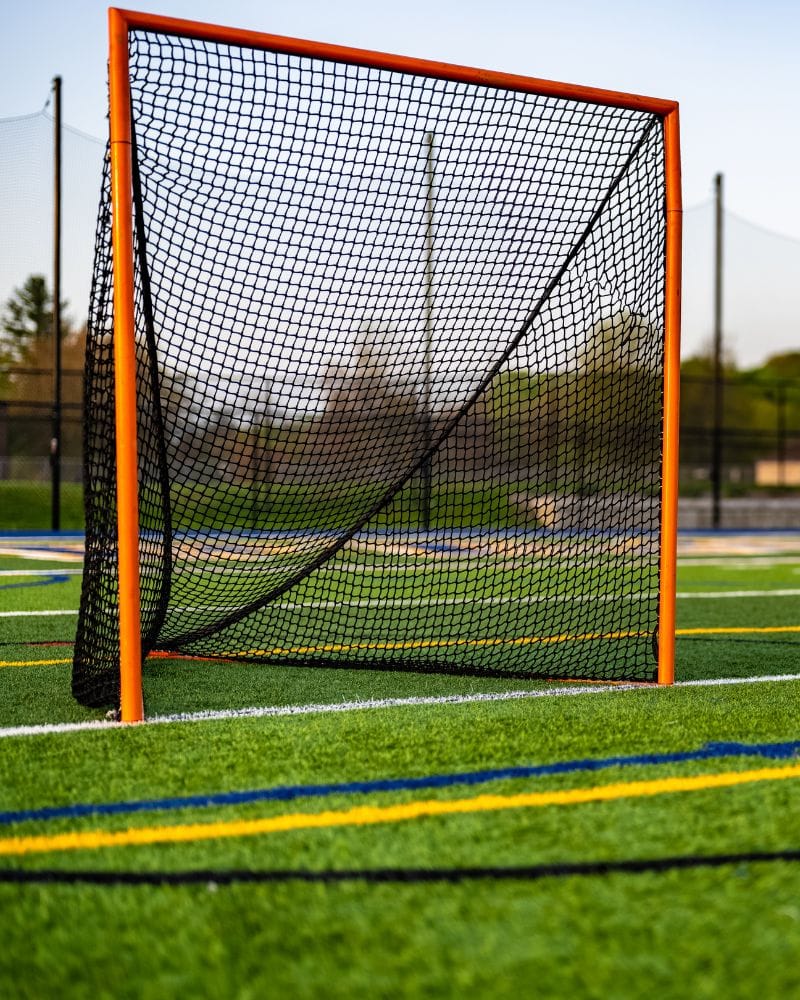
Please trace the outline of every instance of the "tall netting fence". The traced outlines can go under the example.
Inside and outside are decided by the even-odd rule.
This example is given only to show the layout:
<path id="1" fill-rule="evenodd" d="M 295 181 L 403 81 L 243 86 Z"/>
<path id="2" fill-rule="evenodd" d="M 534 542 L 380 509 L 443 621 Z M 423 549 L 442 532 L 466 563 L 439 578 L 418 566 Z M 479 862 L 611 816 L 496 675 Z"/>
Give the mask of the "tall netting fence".
<path id="1" fill-rule="evenodd" d="M 653 114 L 336 62 L 138 31 L 131 33 L 143 651 L 159 650 L 300 666 L 319 665 L 519 676 L 653 679 L 658 611 L 665 230 L 662 122 Z M 115 700 L 118 694 L 112 280 L 108 175 L 98 225 L 87 366 L 87 555 L 72 686 L 78 698 L 93 705 Z"/>
<path id="2" fill-rule="evenodd" d="M 747 370 L 762 364 L 769 357 L 797 351 L 800 347 L 797 317 L 800 313 L 800 239 L 764 228 L 730 210 L 722 212 L 722 235 L 723 349 L 727 370 L 733 366 Z M 710 356 L 713 350 L 715 277 L 715 203 L 710 200 L 686 209 L 683 216 L 683 245 L 684 255 L 682 353 L 684 357 Z M 798 372 L 791 370 L 784 375 L 795 378 Z"/>
<path id="3" fill-rule="evenodd" d="M 722 379 L 715 385 L 713 354 L 715 305 L 715 203 L 708 201 L 684 212 L 683 363 L 681 399 L 681 528 L 710 529 L 716 522 L 724 529 L 800 529 L 800 241 L 759 226 L 730 211 L 722 212 Z M 720 426 L 715 428 L 715 396 L 720 395 Z M 719 465 L 715 463 L 715 448 L 719 448 Z"/>
<path id="4" fill-rule="evenodd" d="M 32 114 L 0 119 L 0 529 L 42 529 L 51 527 L 54 415 L 56 400 L 52 318 L 54 239 L 54 122 L 48 107 Z M 82 527 L 81 478 L 82 474 L 83 336 L 91 280 L 97 198 L 97 177 L 103 163 L 104 143 L 68 126 L 63 126 L 61 149 L 62 202 L 62 339 L 60 472 L 63 527 Z"/>

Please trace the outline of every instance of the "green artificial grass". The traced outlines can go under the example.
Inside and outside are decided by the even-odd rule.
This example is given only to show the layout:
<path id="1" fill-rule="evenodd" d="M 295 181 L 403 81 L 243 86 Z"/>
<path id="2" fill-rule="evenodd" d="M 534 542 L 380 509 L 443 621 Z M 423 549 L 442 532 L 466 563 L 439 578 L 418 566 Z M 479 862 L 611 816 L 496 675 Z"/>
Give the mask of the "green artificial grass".
<path id="1" fill-rule="evenodd" d="M 316 884 L 158 886 L 0 885 L 0 995 L 9 997 L 320 996 L 692 998 L 783 998 L 800 993 L 800 863 L 748 862 L 713 869 L 451 884 Z M 800 682 L 617 691 L 485 703 L 415 706 L 286 717 L 118 728 L 0 740 L 0 811 L 254 789 L 283 784 L 333 783 L 699 748 L 710 742 L 775 742 L 800 740 Z M 365 827 L 315 829 L 214 841 L 0 857 L 0 868 L 122 871 L 493 866 L 800 849 L 800 778 L 780 781 L 616 801 L 437 817 Z M 404 673 L 153 659 L 145 667 L 147 713 L 256 705 L 327 703 L 358 699 L 547 687 L 540 682 Z M 486 786 L 304 798 L 292 801 L 0 825 L 0 837 L 218 821 L 441 798 L 585 787 L 659 777 L 785 767 L 792 763 L 752 756 L 498 781 Z M 800 637 L 778 633 L 679 638 L 678 679 L 800 673 Z M 69 694 L 69 665 L 0 668 L 0 726 L 102 717 L 77 706 Z M 800 623 L 800 598 L 775 596 L 680 599 L 678 628 L 755 627 Z M 680 592 L 800 589 L 795 563 L 736 558 L 683 564 L 678 583 Z M 0 618 L 0 659 L 7 662 L 70 657 L 75 617 Z M 0 589 L 0 610 L 77 609 L 78 578 L 59 583 Z M 56 568 L 59 564 L 32 560 L 2 567 Z"/>
<path id="2" fill-rule="evenodd" d="M 49 483 L 10 481 L 2 481 L 0 485 L 0 531 L 20 530 L 25 531 L 48 531 L 52 525 L 52 491 Z M 62 482 L 60 490 L 60 530 L 82 530 L 84 525 L 83 492 L 81 484 Z"/>
<path id="3" fill-rule="evenodd" d="M 797 881 L 790 869 L 753 866 L 709 872 L 520 884 L 440 886 L 254 886 L 172 889 L 0 888 L 0 900 L 13 907 L 17 919 L 0 958 L 0 973 L 20 997 L 93 996 L 125 998 L 290 996 L 301 997 L 621 997 L 702 998 L 788 997 L 798 993 Z"/>
<path id="4" fill-rule="evenodd" d="M 0 963 L 0 982 L 9 996 L 66 995 L 162 996 L 177 989 L 190 995 L 323 995 L 488 996 L 524 994 L 534 975 L 539 996 L 642 996 L 643 983 L 660 996 L 761 996 L 790 996 L 799 981 L 793 956 L 800 944 L 796 905 L 800 886 L 798 865 L 750 863 L 715 870 L 451 885 L 290 885 L 171 888 L 0 886 L 5 947 Z M 757 691 L 692 689 L 485 706 L 390 710 L 340 717 L 244 721 L 31 738 L 22 759 L 5 760 L 0 788 L 18 788 L 14 799 L 25 804 L 82 801 L 86 794 L 112 799 L 290 781 L 357 778 L 635 750 L 676 748 L 745 732 L 752 738 L 776 739 L 796 731 L 797 701 L 766 685 Z M 312 830 L 223 841 L 30 856 L 15 867 L 108 868 L 118 870 L 419 867 L 502 865 L 777 849 L 796 846 L 798 799 L 791 781 L 633 800 L 429 819 L 360 829 Z M 143 816 L 18 824 L 13 833 L 152 825 L 348 807 L 365 799 L 340 795 L 329 799 Z M 574 787 L 650 777 L 766 766 L 754 758 L 496 783 L 492 792 Z M 410 800 L 414 792 L 369 796 L 372 804 Z M 453 787 L 425 797 L 463 797 L 474 792 Z M 24 777 L 24 758 L 37 760 L 36 777 Z"/>

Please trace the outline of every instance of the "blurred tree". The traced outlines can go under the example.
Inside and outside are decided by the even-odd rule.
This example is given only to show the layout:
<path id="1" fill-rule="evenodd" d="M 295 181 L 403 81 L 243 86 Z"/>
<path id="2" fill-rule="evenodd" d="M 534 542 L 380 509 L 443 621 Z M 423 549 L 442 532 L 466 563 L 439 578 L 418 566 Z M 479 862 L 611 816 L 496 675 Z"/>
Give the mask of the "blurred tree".
<path id="1" fill-rule="evenodd" d="M 508 368 L 503 370 L 494 378 L 482 399 L 478 401 L 471 416 L 471 426 L 466 428 L 477 442 L 485 438 L 484 448 L 487 471 L 494 469 L 527 477 L 530 470 L 532 451 L 535 442 L 537 449 L 540 438 L 546 435 L 546 416 L 543 405 L 543 390 L 547 385 L 546 377 L 525 369 Z"/>
<path id="2" fill-rule="evenodd" d="M 645 316 L 625 308 L 594 323 L 578 356 L 576 370 L 565 374 L 557 390 L 566 402 L 556 434 L 561 443 L 559 465 L 572 469 L 574 488 L 581 492 L 609 491 L 622 488 L 650 489 L 654 479 L 653 472 L 658 467 L 661 439 L 661 338 Z"/>
<path id="3" fill-rule="evenodd" d="M 273 419 L 269 385 L 242 397 L 221 394 L 219 383 L 197 378 L 186 368 L 162 367 L 159 374 L 162 413 L 165 425 L 167 458 L 172 469 L 187 480 L 207 483 L 222 480 L 226 482 L 267 482 L 269 475 L 272 444 L 271 436 Z"/>
<path id="4" fill-rule="evenodd" d="M 800 351 L 792 351 L 769 356 L 764 363 L 757 371 L 765 376 L 783 379 L 800 379 Z"/>
<path id="5" fill-rule="evenodd" d="M 780 424 L 796 432 L 800 429 L 800 351 L 793 351 L 770 356 L 754 374 L 761 387 L 764 398 L 772 404 L 773 411 L 770 415 L 770 425 L 776 427 Z"/>
<path id="6" fill-rule="evenodd" d="M 34 274 L 29 276 L 21 287 L 16 289 L 6 302 L 0 314 L 0 329 L 2 333 L 2 346 L 12 362 L 28 361 L 28 354 L 32 345 L 48 340 L 52 335 L 53 310 L 52 295 L 48 288 L 45 276 Z M 71 324 L 64 314 L 67 302 L 60 304 L 62 337 L 65 341 L 72 333 Z"/>
<path id="7" fill-rule="evenodd" d="M 333 478 L 380 482 L 397 477 L 399 471 L 418 457 L 424 439 L 425 415 L 418 387 L 397 364 L 395 346 L 396 334 L 391 327 L 369 323 L 361 329 L 350 356 L 328 367 L 322 376 L 321 387 L 325 395 L 325 408 L 309 428 L 310 440 L 307 455 L 314 455 L 311 461 Z"/>
<path id="8" fill-rule="evenodd" d="M 793 428 L 800 428 L 800 352 L 788 352 L 769 357 L 761 366 L 745 371 L 738 370 L 732 358 L 727 358 L 723 368 L 723 461 L 739 465 L 764 457 L 773 457 L 776 452 L 779 426 L 791 433 Z M 681 367 L 681 459 L 683 464 L 701 466 L 708 462 L 713 420 L 712 404 L 713 360 L 710 355 L 694 356 L 683 361 Z"/>
<path id="9" fill-rule="evenodd" d="M 51 398 L 53 389 L 53 354 L 52 339 L 48 330 L 48 335 L 29 340 L 21 366 L 23 371 L 10 370 L 9 399 L 45 402 Z M 83 396 L 83 381 L 82 376 L 85 357 L 86 329 L 85 325 L 77 329 L 67 328 L 67 332 L 62 341 L 62 403 L 81 403 Z"/>
<path id="10" fill-rule="evenodd" d="M 46 404 L 52 403 L 54 396 L 54 383 L 52 337 L 48 335 L 30 339 L 25 347 L 24 356 L 17 358 L 6 355 L 0 381 L 0 399 L 8 405 L 13 423 L 13 435 L 6 440 L 7 453 L 32 457 L 49 454 L 50 441 L 52 433 L 52 415 Z M 62 374 L 61 383 L 62 421 L 61 446 L 62 456 L 77 461 L 82 453 L 82 429 L 83 377 L 86 331 L 85 327 L 70 331 L 62 343 Z"/>

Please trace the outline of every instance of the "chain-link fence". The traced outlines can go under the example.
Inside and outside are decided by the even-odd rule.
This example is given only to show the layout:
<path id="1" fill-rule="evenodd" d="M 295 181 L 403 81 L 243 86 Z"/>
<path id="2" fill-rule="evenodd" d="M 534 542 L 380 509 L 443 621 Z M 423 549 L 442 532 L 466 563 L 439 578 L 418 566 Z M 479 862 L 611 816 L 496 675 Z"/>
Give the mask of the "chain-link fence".
<path id="1" fill-rule="evenodd" d="M 758 373 L 728 374 L 717 389 L 712 376 L 683 374 L 682 378 L 681 435 L 681 527 L 702 528 L 714 526 L 716 505 L 718 526 L 722 528 L 800 528 L 800 378 L 771 378 Z M 717 391 L 721 392 L 721 421 L 715 426 L 713 400 Z M 720 453 L 719 464 L 714 463 L 715 441 Z"/>
<path id="2" fill-rule="evenodd" d="M 0 369 L 0 530 L 46 530 L 52 526 L 55 500 L 54 485 L 54 452 L 53 445 L 55 398 L 53 371 L 43 368 L 17 366 Z M 82 528 L 82 370 L 71 368 L 62 371 L 60 485 L 59 494 L 61 513 L 60 520 L 62 529 Z"/>
<path id="3" fill-rule="evenodd" d="M 681 434 L 681 527 L 713 527 L 714 498 L 717 494 L 719 527 L 800 528 L 800 368 L 771 365 L 771 378 L 761 369 L 744 373 L 729 371 L 722 385 L 722 423 L 715 429 L 712 375 L 686 372 L 682 377 Z M 104 142 L 63 126 L 63 294 L 66 329 L 62 399 L 60 525 L 66 529 L 82 526 L 81 468 L 82 339 L 76 335 L 84 323 L 91 273 L 95 226 Z M 0 346 L 0 529 L 48 529 L 52 523 L 52 444 L 55 400 L 51 340 L 23 353 L 14 350 L 4 332 Z M 725 345 L 732 358 L 748 367 L 779 351 L 790 359 L 798 338 L 800 242 L 765 230 L 725 212 Z M 53 120 L 47 108 L 34 114 L 0 120 L 0 312 L 31 275 L 44 275 L 49 287 L 53 249 Z M 685 356 L 706 353 L 709 346 L 713 283 L 713 205 L 710 201 L 685 212 L 683 334 Z M 715 440 L 720 452 L 719 474 L 715 476 Z"/>
<path id="4" fill-rule="evenodd" d="M 778 379 L 741 375 L 728 377 L 722 382 L 723 421 L 719 430 L 721 442 L 720 521 L 721 528 L 800 528 L 800 379 Z M 0 530 L 50 528 L 53 495 L 51 445 L 54 403 L 53 369 L 20 366 L 0 368 Z M 713 522 L 714 470 L 713 377 L 683 374 L 682 383 L 681 470 L 681 528 L 710 528 Z M 82 527 L 81 460 L 82 438 L 82 369 L 70 366 L 62 374 L 62 432 L 61 485 L 62 528 Z"/>

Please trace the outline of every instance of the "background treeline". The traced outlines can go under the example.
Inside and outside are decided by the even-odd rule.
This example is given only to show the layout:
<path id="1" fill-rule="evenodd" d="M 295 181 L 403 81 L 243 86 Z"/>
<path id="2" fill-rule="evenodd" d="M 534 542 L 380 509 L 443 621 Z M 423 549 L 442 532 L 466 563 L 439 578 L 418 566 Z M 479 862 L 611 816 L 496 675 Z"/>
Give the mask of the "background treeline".
<path id="1" fill-rule="evenodd" d="M 572 360 L 549 372 L 507 366 L 459 420 L 434 459 L 432 470 L 437 478 L 475 481 L 505 478 L 545 493 L 554 489 L 588 492 L 654 488 L 659 476 L 661 384 L 651 331 L 642 319 L 623 312 L 595 325 Z M 413 466 L 456 418 L 456 409 L 440 406 L 426 411 L 424 387 L 393 376 L 391 361 L 371 348 L 367 337 L 351 359 L 334 359 L 319 377 L 319 404 L 313 412 L 278 412 L 268 383 L 258 398 L 209 406 L 202 387 L 187 372 L 163 367 L 159 372 L 167 419 L 166 445 L 170 463 L 187 482 L 222 480 L 232 484 L 263 483 L 303 486 L 322 480 L 332 483 L 384 483 L 403 468 Z M 46 479 L 52 423 L 53 387 L 52 297 L 43 276 L 31 275 L 0 310 L 0 479 Z M 724 366 L 722 422 L 727 462 L 743 466 L 761 459 L 800 459 L 800 353 L 775 354 L 757 368 L 740 371 L 731 359 Z M 714 421 L 712 360 L 693 356 L 682 363 L 681 420 L 681 462 L 696 473 L 708 466 Z M 71 321 L 62 302 L 62 449 L 67 480 L 79 478 L 82 431 L 84 328 Z"/>
<path id="2" fill-rule="evenodd" d="M 742 370 L 730 359 L 722 366 L 722 415 L 721 424 L 725 463 L 740 468 L 761 459 L 800 460 L 800 350 L 772 355 L 759 367 Z M 683 465 L 700 467 L 709 460 L 709 448 L 714 426 L 714 366 L 711 357 L 698 356 L 685 360 L 681 367 L 681 461 Z"/>

